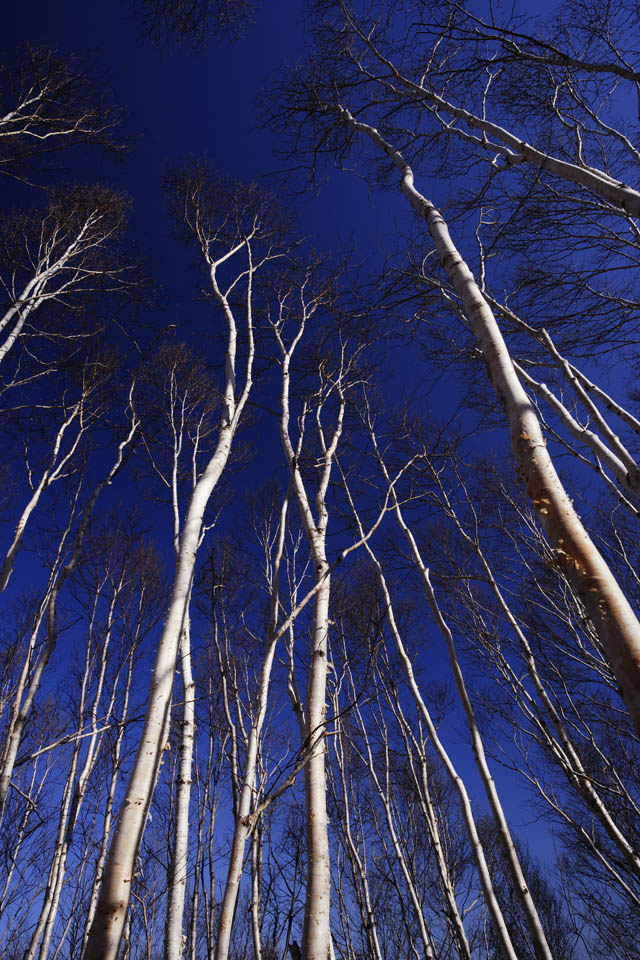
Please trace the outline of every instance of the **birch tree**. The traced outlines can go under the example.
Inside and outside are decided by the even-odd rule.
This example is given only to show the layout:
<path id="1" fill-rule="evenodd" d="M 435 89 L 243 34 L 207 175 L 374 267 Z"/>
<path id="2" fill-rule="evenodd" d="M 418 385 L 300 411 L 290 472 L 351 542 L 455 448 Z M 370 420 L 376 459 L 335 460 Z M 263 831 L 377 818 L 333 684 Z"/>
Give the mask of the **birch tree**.
<path id="1" fill-rule="evenodd" d="M 34 927 L 26 956 L 48 957 L 52 948 L 56 957 L 61 951 L 83 888 L 84 874 L 91 870 L 88 862 L 91 849 L 79 850 L 77 841 L 88 824 L 84 809 L 93 801 L 92 789 L 104 760 L 105 745 L 111 730 L 116 726 L 115 747 L 118 756 L 124 731 L 122 720 L 117 721 L 117 711 L 127 708 L 133 663 L 144 637 L 154 625 L 154 612 L 151 607 L 159 592 L 158 574 L 153 557 L 144 547 L 131 542 L 129 531 L 118 530 L 116 525 L 111 531 L 112 540 L 106 548 L 103 565 L 85 575 L 87 595 L 80 598 L 80 610 L 86 604 L 88 637 L 83 664 L 79 665 L 79 683 L 76 730 L 67 737 L 68 768 L 64 779 L 57 828 L 40 916 Z M 63 913 L 63 889 L 70 886 L 69 872 L 73 873 L 74 890 L 68 916 Z M 117 767 L 109 771 L 112 780 L 118 779 Z M 97 538 L 91 546 L 96 547 L 99 542 Z M 110 789 L 111 803 L 114 784 Z"/>
<path id="2" fill-rule="evenodd" d="M 167 302 L 146 310 L 141 341 L 115 313 L 142 288 L 130 255 L 121 252 L 129 201 L 110 187 L 69 186 L 50 191 L 43 209 L 6 216 L 0 237 L 0 429 L 7 442 L 0 503 L 8 520 L 0 567 L 0 953 L 15 958 L 282 960 L 445 960 L 577 960 L 578 956 L 635 960 L 640 906 L 639 830 L 640 638 L 637 525 L 640 514 L 640 418 L 630 377 L 637 361 L 640 192 L 635 128 L 640 89 L 636 13 L 630 0 L 604 6 L 584 0 L 540 22 L 452 2 L 315 0 L 308 5 L 311 56 L 276 82 L 284 96 L 266 115 L 289 162 L 319 180 L 324 156 L 389 194 L 389 257 L 382 271 L 365 235 L 369 299 L 354 280 L 303 257 L 275 200 L 189 161 L 166 177 L 174 215 L 200 269 L 199 305 L 180 303 L 176 336 L 144 341 Z M 80 143 L 114 146 L 116 114 L 82 65 L 29 49 L 0 79 L 0 171 L 27 183 L 54 181 L 53 155 Z M 237 38 L 251 20 L 251 0 L 131 0 L 135 14 L 152 42 L 190 45 Z M 120 500 L 134 500 L 173 569 L 171 591 L 162 589 L 157 558 Z M 115 355 L 123 341 L 141 361 L 134 375 Z M 510 440 L 515 477 L 502 464 L 504 437 Z M 531 854 L 534 817 L 544 859 Z M 68 654 L 71 667 L 56 678 L 53 666 Z M 361 562 L 346 568 L 346 556 L 361 547 Z"/>
<path id="3" fill-rule="evenodd" d="M 43 674 L 57 645 L 59 628 L 57 613 L 60 593 L 67 581 L 74 573 L 80 561 L 85 539 L 96 505 L 103 490 L 112 483 L 130 452 L 139 426 L 139 422 L 133 400 L 134 387 L 132 383 L 127 411 L 129 421 L 127 430 L 117 446 L 111 463 L 95 484 L 85 503 L 76 504 L 77 508 L 72 511 L 58 546 L 45 591 L 36 608 L 25 658 L 15 690 L 0 761 L 0 818 L 4 807 L 10 787 L 12 774 L 23 731 L 42 681 Z M 35 655 L 38 636 L 44 626 L 45 644 Z M 75 500 L 80 499 L 81 487 L 75 491 Z"/>
<path id="4" fill-rule="evenodd" d="M 185 501 L 197 482 L 201 469 L 200 462 L 207 449 L 209 438 L 216 432 L 215 415 L 217 400 L 215 388 L 201 360 L 191 355 L 183 344 L 165 344 L 154 357 L 153 372 L 147 372 L 151 394 L 147 411 L 148 424 L 144 443 L 151 466 L 152 477 L 159 480 L 170 505 L 174 551 L 177 557 L 181 535 Z M 177 960 L 182 954 L 183 934 L 182 929 L 187 881 L 189 818 L 195 725 L 195 687 L 192 668 L 190 634 L 189 597 L 186 602 L 185 622 L 180 643 L 180 671 L 182 679 L 182 715 L 179 752 L 181 761 L 175 771 L 176 789 L 176 805 L 173 846 L 169 858 L 168 895 L 165 940 L 165 953 L 169 960 Z M 163 370 L 162 380 L 158 384 L 158 370 Z"/>
<path id="5" fill-rule="evenodd" d="M 116 958 L 125 924 L 135 863 L 169 727 L 171 694 L 180 638 L 184 631 L 198 548 L 206 531 L 205 510 L 229 458 L 233 441 L 252 388 L 255 350 L 254 321 L 255 275 L 279 254 L 280 229 L 268 202 L 261 201 L 256 188 L 245 189 L 212 179 L 202 167 L 177 178 L 177 196 L 187 225 L 198 245 L 209 275 L 212 298 L 226 325 L 226 338 L 220 423 L 214 451 L 193 486 L 181 532 L 175 578 L 163 632 L 157 650 L 144 725 L 133 769 L 126 789 L 103 874 L 100 896 L 83 957 Z M 239 388 L 238 351 L 240 335 L 245 339 L 244 384 Z"/>
<path id="6" fill-rule="evenodd" d="M 326 552 L 326 541 L 329 516 L 327 494 L 336 452 L 343 430 L 347 393 L 357 380 L 356 362 L 365 344 L 356 342 L 352 345 L 347 336 L 339 334 L 334 356 L 320 360 L 318 367 L 318 386 L 309 398 L 303 399 L 298 421 L 298 437 L 291 438 L 291 369 L 293 357 L 307 326 L 326 298 L 325 292 L 315 293 L 308 279 L 298 290 L 285 290 L 281 296 L 279 314 L 272 324 L 281 355 L 282 380 L 280 426 L 282 444 L 311 556 L 316 587 L 311 632 L 312 637 L 307 678 L 307 697 L 303 716 L 304 746 L 309 751 L 305 766 L 305 794 L 307 861 L 307 884 L 302 949 L 305 960 L 326 960 L 331 949 L 329 847 L 326 801 L 325 733 L 330 587 L 330 569 Z M 318 479 L 315 491 L 316 516 L 311 506 L 312 500 L 301 468 L 307 421 L 315 418 Z M 325 410 L 335 404 L 332 428 L 324 426 Z M 367 535 L 361 530 L 361 539 Z"/>
<path id="7" fill-rule="evenodd" d="M 392 61 L 375 46 L 372 31 L 345 4 L 329 5 L 329 14 L 320 34 L 323 64 L 336 63 L 331 78 L 318 63 L 306 66 L 306 81 L 298 74 L 290 100 L 305 131 L 318 152 L 325 149 L 344 159 L 355 143 L 371 145 L 396 176 L 400 191 L 429 231 L 438 259 L 454 291 L 458 307 L 484 361 L 494 393 L 504 412 L 517 470 L 525 483 L 541 524 L 553 548 L 556 561 L 570 579 L 604 645 L 636 728 L 640 730 L 640 713 L 638 709 L 640 630 L 637 616 L 611 570 L 576 513 L 545 442 L 536 412 L 517 374 L 509 349 L 491 306 L 453 238 L 446 221 L 432 201 L 419 190 L 411 163 L 403 150 L 404 141 L 413 154 L 423 139 L 418 126 L 413 133 L 398 133 L 403 143 L 394 142 L 379 128 L 385 121 L 376 99 L 391 87 L 393 100 L 398 72 Z M 518 158 L 543 166 L 557 176 L 586 188 L 633 217 L 637 205 L 633 190 L 588 166 L 567 164 L 520 141 Z M 445 109 L 428 87 L 433 69 L 429 60 L 421 81 L 413 81 L 408 97 L 426 98 L 437 110 Z M 500 156 L 514 147 L 481 116 L 477 128 L 494 147 L 494 136 L 503 146 Z M 439 56 L 438 45 L 447 36 L 445 26 L 434 43 L 433 57 Z"/>
<path id="8" fill-rule="evenodd" d="M 7 362 L 19 347 L 28 331 L 31 340 L 38 336 L 68 340 L 86 338 L 87 334 L 82 328 L 69 328 L 67 313 L 64 331 L 55 322 L 56 306 L 79 311 L 91 293 L 129 290 L 133 281 L 130 265 L 120 261 L 111 249 L 124 227 L 127 202 L 123 196 L 105 187 L 76 187 L 62 190 L 51 196 L 45 216 L 17 214 L 5 220 L 2 230 L 2 285 L 5 300 L 0 321 L 0 362 L 6 370 Z M 36 319 L 47 307 L 48 325 L 39 329 Z M 16 376 L 15 370 L 8 374 L 3 369 L 5 390 Z"/>
<path id="9" fill-rule="evenodd" d="M 443 585 L 442 603 L 450 610 L 450 626 L 467 646 L 466 656 L 479 664 L 482 676 L 496 679 L 477 700 L 477 709 L 485 718 L 484 728 L 491 734 L 484 747 L 530 786 L 535 807 L 561 827 L 557 836 L 563 852 L 555 871 L 561 885 L 567 884 L 563 874 L 579 846 L 583 849 L 589 881 L 609 890 L 619 886 L 626 913 L 635 914 L 635 869 L 626 831 L 635 832 L 634 819 L 622 811 L 628 801 L 635 806 L 636 778 L 631 769 L 613 758 L 637 748 L 630 719 L 620 715 L 615 725 L 607 719 L 616 709 L 615 683 L 589 622 L 572 604 L 579 604 L 568 582 L 558 583 L 549 547 L 513 484 L 485 466 L 475 465 L 475 477 L 467 475 L 449 446 L 426 452 L 434 429 L 415 422 L 396 424 L 385 440 L 388 453 L 399 444 L 410 451 L 421 450 L 410 486 L 394 490 L 402 499 L 401 514 L 413 515 L 415 545 L 408 555 L 436 541 L 442 546 L 428 563 L 433 578 Z M 583 938 L 592 942 L 591 921 L 581 911 L 577 883 L 569 905 L 573 932 L 581 928 Z M 554 940 L 554 916 L 560 906 L 551 907 L 548 894 L 539 886 L 543 896 L 540 914 Z M 617 768 L 615 798 L 607 786 L 613 766 Z M 513 905 L 517 899 L 517 883 L 510 884 L 508 897 Z M 456 535 L 450 538 L 441 517 L 453 525 Z M 607 905 L 603 914 L 616 913 L 617 908 Z M 505 551 L 505 537 L 515 549 Z M 518 575 L 512 579 L 516 555 Z M 569 951 L 570 945 L 550 949 Z M 597 767 L 604 762 L 609 772 Z"/>
<path id="10" fill-rule="evenodd" d="M 215 960 L 226 960 L 228 955 L 232 926 L 237 906 L 238 894 L 247 840 L 254 837 L 258 826 L 251 817 L 258 793 L 257 782 L 260 745 L 267 711 L 273 662 L 276 651 L 276 632 L 279 610 L 279 579 L 287 528 L 288 494 L 283 500 L 279 513 L 273 547 L 273 559 L 267 554 L 267 563 L 269 590 L 269 608 L 264 650 L 261 660 L 256 702 L 249 716 L 250 728 L 244 734 L 246 753 L 243 772 L 241 776 L 237 764 L 237 747 L 234 751 L 234 829 L 218 925 Z M 260 960 L 259 936 L 259 924 L 256 917 L 254 924 L 254 949 L 256 960 Z M 257 853 L 252 844 L 252 868 L 254 875 L 254 883 L 257 887 L 256 864 L 253 860 Z M 226 685 L 223 689 L 226 714 L 230 716 Z M 256 887 L 252 892 L 256 911 L 258 891 Z M 232 738 L 237 736 L 235 725 L 231 724 L 230 734 Z M 268 551 L 271 545 L 266 539 L 264 548 Z"/>
<path id="11" fill-rule="evenodd" d="M 114 148 L 119 144 L 115 133 L 119 119 L 118 114 L 94 80 L 86 64 L 56 55 L 51 49 L 27 47 L 16 56 L 16 61 L 5 64 L 0 75 L 0 169 L 4 174 L 29 182 L 30 177 L 44 172 L 60 150 L 87 142 Z"/>

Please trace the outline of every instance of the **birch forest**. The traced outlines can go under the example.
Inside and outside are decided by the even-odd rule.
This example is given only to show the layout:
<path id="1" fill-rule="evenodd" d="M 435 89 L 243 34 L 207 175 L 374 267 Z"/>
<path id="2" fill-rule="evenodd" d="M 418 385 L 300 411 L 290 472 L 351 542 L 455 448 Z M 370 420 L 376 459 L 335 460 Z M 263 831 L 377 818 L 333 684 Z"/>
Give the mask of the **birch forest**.
<path id="1" fill-rule="evenodd" d="M 132 0 L 100 5 L 26 0 L 6 16 L 0 84 L 0 958 L 20 960 L 636 960 L 640 957 L 640 71 L 639 0 L 518 0 L 514 5 L 475 0 Z"/>

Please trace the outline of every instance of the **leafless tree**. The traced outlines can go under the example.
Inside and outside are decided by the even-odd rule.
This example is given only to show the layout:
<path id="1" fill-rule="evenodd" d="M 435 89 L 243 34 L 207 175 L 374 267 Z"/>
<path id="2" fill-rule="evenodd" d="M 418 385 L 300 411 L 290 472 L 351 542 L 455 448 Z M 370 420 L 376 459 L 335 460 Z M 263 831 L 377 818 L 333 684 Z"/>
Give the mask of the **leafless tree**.
<path id="1" fill-rule="evenodd" d="M 198 549 L 206 532 L 205 513 L 209 500 L 227 463 L 238 426 L 251 391 L 255 351 L 254 304 L 256 274 L 282 254 L 280 220 L 274 216 L 273 204 L 263 200 L 255 187 L 245 188 L 212 176 L 203 166 L 179 172 L 175 180 L 177 202 L 209 273 L 212 299 L 227 328 L 220 420 L 216 444 L 204 469 L 196 471 L 180 535 L 176 572 L 164 630 L 158 646 L 142 736 L 104 870 L 100 897 L 83 957 L 117 957 L 124 928 L 135 861 L 139 849 L 169 727 L 171 694 L 178 650 L 185 627 Z M 245 339 L 244 386 L 237 387 L 239 335 Z"/>
<path id="2" fill-rule="evenodd" d="M 91 143 L 110 148 L 118 147 L 116 132 L 119 119 L 118 114 L 92 78 L 90 69 L 80 61 L 64 59 L 50 49 L 26 47 L 16 58 L 15 62 L 4 65 L 0 77 L 0 170 L 5 174 L 28 182 L 34 174 L 39 176 L 59 151 L 83 143 Z"/>
<path id="3" fill-rule="evenodd" d="M 543 437 L 540 421 L 514 366 L 511 353 L 490 304 L 435 204 L 419 190 L 409 154 L 422 161 L 425 152 L 419 112 L 425 103 L 426 116 L 446 114 L 452 119 L 446 133 L 460 136 L 477 150 L 487 150 L 507 160 L 507 165 L 530 163 L 569 183 L 591 191 L 600 199 L 631 218 L 640 211 L 640 196 L 631 188 L 583 160 L 572 163 L 527 143 L 486 118 L 486 93 L 492 82 L 491 76 L 479 90 L 480 104 L 475 113 L 449 103 L 444 94 L 431 88 L 441 63 L 446 88 L 482 72 L 474 69 L 474 46 L 463 48 L 464 69 L 457 70 L 448 62 L 457 41 L 450 42 L 450 21 L 431 23 L 420 4 L 414 29 L 436 34 L 428 61 L 416 65 L 413 48 L 389 39 L 392 33 L 387 32 L 385 50 L 374 38 L 392 26 L 382 10 L 360 16 L 346 3 L 329 4 L 317 7 L 327 15 L 318 32 L 318 59 L 296 74 L 285 111 L 295 111 L 297 123 L 310 146 L 312 161 L 324 150 L 344 160 L 356 143 L 370 143 L 395 173 L 400 190 L 429 231 L 439 261 L 453 291 L 460 314 L 473 335 L 496 396 L 504 412 L 516 465 L 560 566 L 571 581 L 602 640 L 637 729 L 640 725 L 638 708 L 640 632 L 637 616 L 611 570 L 577 515 Z M 393 59 L 409 48 L 408 63 L 417 74 L 408 79 Z M 466 12 L 445 5 L 454 21 Z M 406 96 L 407 114 L 399 122 L 394 114 L 401 114 Z"/>
<path id="4" fill-rule="evenodd" d="M 173 41 L 186 42 L 197 47 L 208 41 L 235 38 L 243 31 L 255 7 L 253 0 L 133 0 L 134 10 L 153 41 L 163 43 Z"/>

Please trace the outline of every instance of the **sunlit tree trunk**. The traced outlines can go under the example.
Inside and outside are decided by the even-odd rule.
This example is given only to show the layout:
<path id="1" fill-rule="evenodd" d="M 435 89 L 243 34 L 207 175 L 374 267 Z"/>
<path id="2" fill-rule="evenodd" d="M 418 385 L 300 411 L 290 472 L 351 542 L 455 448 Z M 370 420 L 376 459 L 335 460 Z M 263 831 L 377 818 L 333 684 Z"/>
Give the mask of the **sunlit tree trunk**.
<path id="1" fill-rule="evenodd" d="M 165 945 L 165 960 L 180 960 L 183 949 L 183 916 L 188 874 L 189 810 L 190 806 L 195 725 L 195 687 L 191 666 L 190 621 L 187 615 L 181 642 L 181 661 L 183 703 L 180 742 L 180 756 L 176 784 L 176 806 L 174 842 L 169 883 Z"/>
<path id="2" fill-rule="evenodd" d="M 134 869 L 169 728 L 171 696 L 179 644 L 185 628 L 198 548 L 202 542 L 205 513 L 208 503 L 228 460 L 233 439 L 251 390 L 254 353 L 252 286 L 254 270 L 251 253 L 251 242 L 260 231 L 260 211 L 254 209 L 250 232 L 240 227 L 235 241 L 216 258 L 212 255 L 220 238 L 215 220 L 220 211 L 210 208 L 211 185 L 198 170 L 195 175 L 188 174 L 179 186 L 184 195 L 188 218 L 209 268 L 212 290 L 225 318 L 227 329 L 223 407 L 216 447 L 205 470 L 193 487 L 179 541 L 176 571 L 166 621 L 157 649 L 141 737 L 105 866 L 97 908 L 84 952 L 84 960 L 116 960 L 125 924 Z M 247 285 L 245 324 L 248 342 L 244 387 L 236 398 L 237 322 L 229 298 L 238 278 L 233 279 L 228 288 L 221 287 L 218 269 L 244 250 L 249 264 L 242 269 Z M 243 209 L 241 200 L 235 214 L 241 220 L 252 213 L 251 208 Z"/>
<path id="3" fill-rule="evenodd" d="M 414 668 L 405 646 L 396 620 L 392 599 L 382 565 L 368 543 L 364 546 L 375 567 L 387 610 L 387 615 L 392 635 L 413 697 L 424 722 L 432 743 L 458 795 L 468 835 L 486 904 L 490 914 L 504 954 L 510 960 L 517 960 L 517 956 L 495 891 L 466 785 L 454 765 L 440 738 L 435 724 L 415 678 Z M 353 499 L 345 485 L 350 505 L 360 531 L 362 527 Z"/>
<path id="4" fill-rule="evenodd" d="M 227 960 L 233 921 L 242 873 L 246 843 L 251 829 L 250 819 L 256 786 L 256 770 L 263 727 L 267 709 L 272 666 L 276 648 L 276 631 L 279 603 L 278 593 L 279 585 L 279 574 L 285 538 L 288 502 L 286 497 L 281 510 L 278 538 L 273 564 L 269 618 L 265 649 L 260 678 L 256 710 L 248 733 L 245 766 L 236 807 L 234 830 L 225 886 L 220 912 L 216 945 L 215 960 Z"/>
<path id="5" fill-rule="evenodd" d="M 62 587 L 75 570 L 80 558 L 87 529 L 100 494 L 112 481 L 120 470 L 137 432 L 139 421 L 131 405 L 131 426 L 128 434 L 119 445 L 113 466 L 95 487 L 80 517 L 79 525 L 74 538 L 71 555 L 67 562 L 56 570 L 50 581 L 45 598 L 40 607 L 32 635 L 32 645 L 35 642 L 40 624 L 46 613 L 46 642 L 33 673 L 29 677 L 31 647 L 26 661 L 14 700 L 14 710 L 0 764 L 0 820 L 5 806 L 13 769 L 25 724 L 29 715 L 45 669 L 56 647 L 58 634 L 57 613 L 57 602 Z M 132 403 L 133 386 L 129 397 Z"/>
<path id="6" fill-rule="evenodd" d="M 453 243 L 442 215 L 414 186 L 413 171 L 401 154 L 384 139 L 375 128 L 354 118 L 346 108 L 340 108 L 341 115 L 349 126 L 368 137 L 390 159 L 401 175 L 401 189 L 419 216 L 426 222 L 442 264 L 461 301 L 486 365 L 489 377 L 506 416 L 510 431 L 512 448 L 518 470 L 526 484 L 529 496 L 554 551 L 557 563 L 566 573 L 600 636 L 636 728 L 640 734 L 640 623 L 612 573 L 582 524 L 559 478 L 547 449 L 535 410 L 521 384 L 492 310 L 480 290 L 471 271 Z"/>
<path id="7" fill-rule="evenodd" d="M 282 356 L 282 381 L 280 429 L 283 446 L 313 563 L 316 592 L 314 599 L 309 666 L 307 676 L 307 697 L 304 724 L 305 742 L 303 746 L 308 752 L 304 771 L 307 856 L 307 880 L 302 949 L 303 960 L 327 960 L 331 945 L 330 922 L 330 859 L 326 800 L 325 731 L 330 585 L 330 575 L 325 546 L 328 517 L 326 495 L 336 450 L 342 431 L 345 405 L 344 396 L 344 380 L 348 371 L 343 366 L 338 368 L 331 388 L 325 398 L 335 390 L 338 401 L 338 410 L 331 440 L 327 442 L 321 422 L 323 400 L 319 398 L 316 416 L 320 444 L 319 475 L 315 499 L 318 519 L 314 517 L 299 464 L 304 434 L 305 421 L 310 412 L 307 400 L 303 404 L 303 412 L 299 420 L 299 436 L 295 449 L 290 436 L 290 371 L 292 356 L 304 332 L 305 326 L 317 307 L 317 303 L 303 299 L 298 329 L 289 346 L 285 346 L 283 337 L 287 305 L 282 301 L 279 321 L 273 325 Z"/>
<path id="8" fill-rule="evenodd" d="M 385 463 L 380 453 L 373 425 L 369 423 L 370 433 L 375 452 L 389 490 L 397 521 L 408 543 L 412 558 L 419 572 L 425 596 L 434 619 L 445 642 L 456 689 L 464 712 L 477 766 L 496 825 L 498 835 L 502 843 L 512 879 L 513 888 L 521 903 L 538 956 L 547 960 L 553 960 L 548 943 L 520 863 L 498 792 L 486 758 L 484 745 L 473 704 L 467 688 L 452 632 L 436 598 L 428 567 L 424 561 L 412 531 L 406 522 L 398 497 Z"/>
<path id="9" fill-rule="evenodd" d="M 128 658 L 123 701 L 120 714 L 120 722 L 117 735 L 112 754 L 112 770 L 106 797 L 104 816 L 101 829 L 101 839 L 90 896 L 89 907 L 83 938 L 82 947 L 84 951 L 97 906 L 101 879 L 106 859 L 111 832 L 116 789 L 119 777 L 122 746 L 125 733 L 133 670 L 133 650 Z"/>
<path id="10" fill-rule="evenodd" d="M 305 796 L 308 869 L 302 949 L 305 960 L 327 960 L 330 947 L 330 861 L 326 799 L 324 726 L 326 713 L 326 684 L 327 640 L 329 613 L 330 581 L 327 576 L 326 583 L 316 596 L 313 613 L 311 664 L 309 671 L 307 695 L 307 741 L 313 744 L 305 768 Z M 324 576 L 327 566 L 314 558 L 317 573 Z"/>
<path id="11" fill-rule="evenodd" d="M 141 840 L 165 742 L 163 736 L 168 726 L 171 697 L 178 646 L 184 628 L 197 551 L 200 541 L 205 509 L 229 455 L 232 436 L 230 422 L 221 426 L 219 443 L 215 454 L 193 493 L 181 537 L 179 558 L 167 617 L 155 660 L 143 730 L 132 773 L 128 784 L 104 871 L 98 905 L 84 953 L 86 960 L 104 960 L 117 957 L 125 921 L 135 861 Z"/>
<path id="12" fill-rule="evenodd" d="M 262 886 L 262 859 L 263 837 L 263 823 L 261 819 L 254 829 L 251 839 L 251 923 L 254 960 L 262 960 L 261 904 Z"/>

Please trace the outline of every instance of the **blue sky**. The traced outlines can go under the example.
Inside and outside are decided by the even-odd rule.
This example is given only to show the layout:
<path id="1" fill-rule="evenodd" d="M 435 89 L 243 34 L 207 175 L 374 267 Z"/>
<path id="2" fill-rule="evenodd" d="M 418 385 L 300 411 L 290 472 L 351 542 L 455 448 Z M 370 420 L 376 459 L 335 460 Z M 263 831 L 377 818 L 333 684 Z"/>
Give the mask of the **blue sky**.
<path id="1" fill-rule="evenodd" d="M 13 4 L 4 12 L 1 51 L 5 60 L 23 43 L 52 45 L 61 53 L 87 57 L 125 113 L 124 130 L 132 139 L 131 151 L 122 165 L 115 165 L 111 159 L 92 152 L 90 178 L 114 183 L 133 196 L 132 236 L 148 257 L 152 271 L 160 278 L 167 295 L 165 305 L 157 308 L 166 318 L 164 322 L 198 313 L 191 300 L 196 292 L 193 270 L 185 269 L 185 255 L 175 240 L 160 183 L 167 165 L 187 155 L 208 157 L 215 166 L 234 177 L 250 179 L 277 172 L 281 168 L 272 131 L 262 125 L 256 95 L 284 61 L 293 62 L 302 55 L 303 4 L 297 0 L 264 3 L 244 38 L 236 44 L 208 48 L 198 55 L 188 48 L 159 50 L 142 41 L 125 3 L 90 3 L 68 0 L 57 4 L 38 2 Z M 339 251 L 344 242 L 354 241 L 360 256 L 379 257 L 397 227 L 410 223 L 410 213 L 395 193 L 370 192 L 362 179 L 347 175 L 332 178 L 319 195 L 309 194 L 296 200 L 302 235 L 311 236 L 322 248 Z M 538 854 L 552 852 L 548 833 L 532 830 Z M 517 806 L 521 796 L 509 776 L 506 794 L 515 811 L 515 824 L 519 825 Z M 473 762 L 461 752 L 459 759 L 462 771 L 473 782 Z M 460 726 L 450 731 L 449 746 L 461 741 Z M 415 368 L 407 378 L 409 385 L 415 375 Z M 89 176 L 85 162 L 82 175 Z"/>
<path id="2" fill-rule="evenodd" d="M 82 56 L 95 64 L 116 104 L 125 109 L 125 132 L 134 139 L 124 167 L 115 170 L 109 159 L 94 158 L 94 179 L 114 180 L 134 197 L 134 232 L 154 256 L 164 260 L 162 274 L 168 286 L 174 278 L 180 285 L 181 272 L 171 275 L 170 229 L 159 184 L 167 165 L 187 155 L 207 157 L 219 170 L 245 180 L 271 175 L 284 166 L 273 154 L 277 145 L 270 130 L 261 125 L 262 117 L 255 97 L 284 62 L 294 63 L 302 54 L 303 6 L 301 1 L 262 4 L 245 36 L 238 43 L 210 46 L 198 54 L 187 47 L 159 49 L 143 41 L 126 3 L 90 4 L 70 0 L 57 4 L 40 2 L 13 4 L 5 12 L 0 46 L 3 59 L 9 59 L 22 43 L 51 45 L 63 54 Z M 356 233 L 369 239 L 380 224 L 381 208 L 389 209 L 381 196 L 371 197 L 363 181 L 355 177 L 334 178 L 323 190 L 321 199 L 309 193 L 297 203 L 302 232 L 327 249 Z"/>

